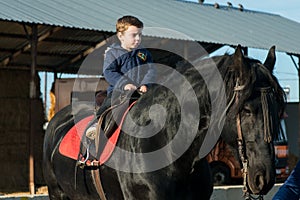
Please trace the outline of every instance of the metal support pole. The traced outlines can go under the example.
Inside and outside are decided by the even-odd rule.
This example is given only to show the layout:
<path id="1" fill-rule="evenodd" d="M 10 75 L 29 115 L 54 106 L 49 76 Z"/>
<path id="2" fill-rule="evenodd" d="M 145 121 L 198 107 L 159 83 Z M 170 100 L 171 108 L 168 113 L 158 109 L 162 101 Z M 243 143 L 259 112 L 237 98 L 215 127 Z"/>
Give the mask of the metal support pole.
<path id="1" fill-rule="evenodd" d="M 299 94 L 298 101 L 298 156 L 300 152 L 299 148 L 300 146 L 300 122 L 299 124 L 300 120 L 300 56 L 298 55 L 297 54 L 298 62 L 298 66 L 297 64 L 293 57 L 293 55 L 290 55 L 292 61 L 298 73 L 298 93 L 299 91 L 298 96 Z M 299 160 L 299 157 L 298 158 Z"/>
<path id="2" fill-rule="evenodd" d="M 300 57 L 298 54 L 297 58 L 298 56 L 298 69 L 297 67 L 298 71 L 298 147 L 300 147 L 300 122 L 299 124 L 300 120 Z M 300 153 L 300 150 L 297 152 Z"/>
<path id="3" fill-rule="evenodd" d="M 33 23 L 32 27 L 31 48 L 31 56 L 32 60 L 31 67 L 31 72 L 30 89 L 29 93 L 30 101 L 30 124 L 29 145 L 29 186 L 30 194 L 34 194 L 35 193 L 34 174 L 34 140 L 35 130 L 34 121 L 33 117 L 35 112 L 34 105 L 36 97 L 36 87 L 35 80 L 36 72 L 37 52 L 37 25 Z"/>
<path id="4" fill-rule="evenodd" d="M 48 107 L 47 102 L 48 98 L 47 100 L 47 96 L 48 92 L 47 94 L 48 82 L 48 74 L 46 71 L 44 74 L 44 108 L 45 118 L 46 120 L 48 115 L 47 105 Z"/>

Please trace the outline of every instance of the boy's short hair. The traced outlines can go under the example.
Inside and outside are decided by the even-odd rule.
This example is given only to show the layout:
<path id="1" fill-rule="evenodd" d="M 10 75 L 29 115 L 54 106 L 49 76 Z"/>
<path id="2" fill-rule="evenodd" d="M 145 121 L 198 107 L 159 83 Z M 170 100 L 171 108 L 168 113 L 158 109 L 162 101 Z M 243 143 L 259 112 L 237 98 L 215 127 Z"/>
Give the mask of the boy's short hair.
<path id="1" fill-rule="evenodd" d="M 142 22 L 137 18 L 133 16 L 124 16 L 122 17 L 117 20 L 116 27 L 116 32 L 120 32 L 122 33 L 127 30 L 129 26 L 136 26 L 138 28 L 143 28 L 143 22 Z"/>

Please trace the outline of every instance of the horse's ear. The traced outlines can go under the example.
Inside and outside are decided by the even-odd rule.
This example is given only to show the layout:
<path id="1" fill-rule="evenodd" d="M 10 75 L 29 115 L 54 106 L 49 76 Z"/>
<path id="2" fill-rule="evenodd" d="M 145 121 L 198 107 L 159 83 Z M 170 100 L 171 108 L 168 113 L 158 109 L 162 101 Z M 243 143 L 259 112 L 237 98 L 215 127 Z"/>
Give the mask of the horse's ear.
<path id="1" fill-rule="evenodd" d="M 241 45 L 239 44 L 236 48 L 233 58 L 234 60 L 233 59 L 235 70 L 238 70 L 240 73 L 240 78 L 242 79 L 244 74 L 247 74 L 247 66 L 245 64 L 245 59 L 244 54 L 243 54 Z"/>
<path id="2" fill-rule="evenodd" d="M 272 46 L 269 51 L 266 59 L 264 63 L 264 66 L 272 72 L 274 68 L 276 60 L 275 50 L 275 46 Z"/>
<path id="3" fill-rule="evenodd" d="M 243 54 L 241 45 L 240 44 L 236 47 L 234 55 L 234 65 L 238 67 L 238 66 L 242 66 L 244 62 L 244 56 Z"/>

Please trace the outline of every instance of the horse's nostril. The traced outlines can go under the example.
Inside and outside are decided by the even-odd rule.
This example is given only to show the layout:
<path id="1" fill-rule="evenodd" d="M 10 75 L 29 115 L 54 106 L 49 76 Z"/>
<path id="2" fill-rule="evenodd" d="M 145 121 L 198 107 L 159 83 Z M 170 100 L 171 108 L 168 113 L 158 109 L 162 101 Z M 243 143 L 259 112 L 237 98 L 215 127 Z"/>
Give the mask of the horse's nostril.
<path id="1" fill-rule="evenodd" d="M 261 190 L 263 188 L 264 184 L 264 176 L 260 174 L 257 174 L 255 180 L 255 184 L 258 190 Z"/>

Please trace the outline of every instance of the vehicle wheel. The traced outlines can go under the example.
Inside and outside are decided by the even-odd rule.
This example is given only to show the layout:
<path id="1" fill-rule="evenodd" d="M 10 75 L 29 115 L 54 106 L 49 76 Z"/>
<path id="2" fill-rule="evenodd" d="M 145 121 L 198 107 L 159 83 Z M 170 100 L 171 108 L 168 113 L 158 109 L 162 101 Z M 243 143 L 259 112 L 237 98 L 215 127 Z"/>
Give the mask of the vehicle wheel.
<path id="1" fill-rule="evenodd" d="M 230 179 L 231 181 L 230 174 L 230 170 L 225 164 L 221 163 L 213 163 L 211 166 L 212 175 L 214 184 L 216 186 L 225 185 L 230 184 Z"/>

